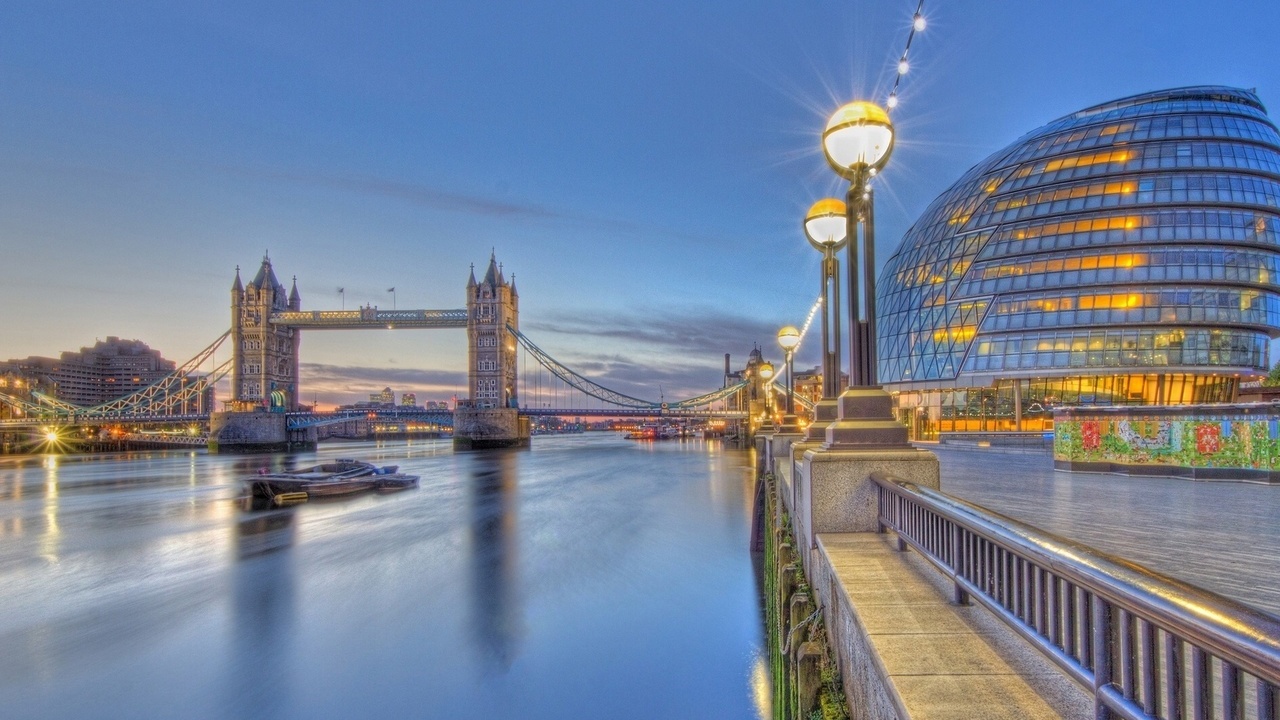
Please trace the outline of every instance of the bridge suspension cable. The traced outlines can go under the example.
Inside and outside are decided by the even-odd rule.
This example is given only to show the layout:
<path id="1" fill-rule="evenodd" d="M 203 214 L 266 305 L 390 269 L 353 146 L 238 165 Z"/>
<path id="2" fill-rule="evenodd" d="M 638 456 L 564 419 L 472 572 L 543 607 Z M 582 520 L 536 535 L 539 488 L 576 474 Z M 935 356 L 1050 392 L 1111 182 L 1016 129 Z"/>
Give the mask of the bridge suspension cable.
<path id="1" fill-rule="evenodd" d="M 655 403 L 623 394 L 600 385 L 584 377 L 560 363 L 540 348 L 519 331 L 508 325 L 507 329 L 518 341 L 540 364 L 565 383 L 583 393 L 621 407 L 648 409 L 659 407 L 661 403 Z"/>
<path id="2" fill-rule="evenodd" d="M 514 336 L 522 347 L 557 378 L 578 391 L 607 403 L 621 407 L 639 409 L 660 409 L 664 407 L 664 403 L 640 399 L 610 389 L 584 377 L 561 363 L 540 348 L 516 329 L 507 325 L 507 331 Z M 727 397 L 742 389 L 747 384 L 743 382 L 691 398 L 665 404 L 665 408 L 682 410 L 705 406 Z"/>

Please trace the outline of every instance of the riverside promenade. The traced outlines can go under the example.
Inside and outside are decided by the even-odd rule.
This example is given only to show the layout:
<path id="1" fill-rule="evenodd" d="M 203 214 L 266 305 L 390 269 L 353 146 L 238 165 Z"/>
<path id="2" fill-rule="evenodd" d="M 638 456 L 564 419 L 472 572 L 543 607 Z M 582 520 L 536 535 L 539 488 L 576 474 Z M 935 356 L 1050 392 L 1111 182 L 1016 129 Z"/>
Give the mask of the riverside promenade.
<path id="1" fill-rule="evenodd" d="M 1120 602 L 1139 602 L 1146 581 L 1129 573 L 1125 559 L 1176 579 L 1153 592 L 1182 591 L 1224 617 L 1238 617 L 1252 637 L 1274 638 L 1275 620 L 1229 603 L 1231 599 L 1278 617 L 1279 575 L 1270 561 L 1280 544 L 1273 522 L 1280 510 L 1275 486 L 1242 482 L 1212 482 L 1054 471 L 1049 453 L 937 447 L 942 492 L 1068 540 L 1031 539 L 1032 554 L 1021 556 L 1047 574 L 1018 590 L 1006 590 L 1027 572 L 1021 564 L 1013 575 L 994 574 L 976 535 L 968 535 L 966 568 L 930 537 L 967 531 L 968 513 L 962 508 L 951 531 L 939 525 L 944 515 L 923 516 L 924 506 L 881 505 L 882 520 L 905 530 L 911 541 L 966 578 L 968 592 L 984 594 L 1020 617 L 1023 629 L 1065 654 L 1061 671 L 983 607 L 955 604 L 951 582 L 928 566 L 916 552 L 898 553 L 894 536 L 870 532 L 859 518 L 848 529 L 804 534 L 811 516 L 806 498 L 817 495 L 807 470 L 769 443 L 777 504 L 794 513 L 778 541 L 784 583 L 791 546 L 804 557 L 807 580 L 791 598 L 791 617 L 782 612 L 780 637 L 797 635 L 796 609 L 804 616 L 811 591 L 824 615 L 825 637 L 836 660 L 848 708 L 854 718 L 1093 718 L 1093 693 L 1115 708 L 1120 689 L 1119 671 L 1079 648 L 1070 629 L 1065 640 L 1037 614 L 1045 612 L 1042 584 L 1071 576 L 1095 593 L 1092 611 L 1061 621 L 1097 641 L 1096 629 Z M 1072 556 L 1075 541 L 1121 559 L 1107 571 L 1120 585 L 1093 584 L 1091 560 L 1083 560 L 1084 576 L 1051 558 Z M 1222 629 L 1176 626 L 1191 642 L 1239 648 L 1227 625 Z M 1248 664 L 1251 677 L 1267 677 L 1274 688 L 1274 640 L 1265 640 L 1258 661 L 1233 654 L 1231 662 Z M 802 715 L 806 706 L 805 658 L 812 650 L 792 650 Z M 1252 690 L 1218 688 L 1219 681 L 1206 680 L 1252 713 L 1256 710 Z M 1124 642 L 1135 643 L 1132 629 L 1105 636 L 1125 655 Z M 1229 598 L 1222 603 L 1191 588 L 1177 589 L 1177 579 Z M 860 518 L 861 491 L 841 505 Z M 1143 684 L 1141 703 L 1153 704 L 1156 690 Z M 1149 614 L 1138 605 L 1140 622 L 1167 622 Z M 1045 618 L 1060 619 L 1054 599 Z M 1151 681 L 1155 666 L 1143 670 L 1143 683 Z M 1182 676 L 1168 687 L 1192 681 Z"/>

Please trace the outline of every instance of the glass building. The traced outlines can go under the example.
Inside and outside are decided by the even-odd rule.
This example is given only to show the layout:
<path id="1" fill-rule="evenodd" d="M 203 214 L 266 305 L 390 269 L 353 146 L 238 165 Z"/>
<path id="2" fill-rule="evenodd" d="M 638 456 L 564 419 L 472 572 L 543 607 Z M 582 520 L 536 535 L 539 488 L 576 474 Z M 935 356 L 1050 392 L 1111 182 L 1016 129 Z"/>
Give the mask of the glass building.
<path id="1" fill-rule="evenodd" d="M 1191 87 L 1138 95 L 1091 107 L 1048 123 L 976 165 L 928 207 L 882 270 L 877 292 L 879 376 L 916 438 L 928 439 L 949 431 L 1045 430 L 1052 427 L 1052 408 L 1057 405 L 1172 404 L 1232 401 L 1240 382 L 1267 372 L 1269 340 L 1280 335 L 1280 135 L 1254 92 L 1224 87 Z"/>

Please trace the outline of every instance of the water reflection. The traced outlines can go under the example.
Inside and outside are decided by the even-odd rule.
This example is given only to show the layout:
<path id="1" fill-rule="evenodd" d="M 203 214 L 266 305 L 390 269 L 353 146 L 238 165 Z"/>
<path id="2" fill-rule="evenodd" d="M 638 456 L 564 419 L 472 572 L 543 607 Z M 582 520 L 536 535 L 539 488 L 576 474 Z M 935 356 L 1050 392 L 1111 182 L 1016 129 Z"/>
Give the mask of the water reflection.
<path id="1" fill-rule="evenodd" d="M 45 531 L 41 537 L 40 548 L 40 555 L 50 563 L 57 563 L 59 556 L 59 542 L 60 532 L 58 522 L 59 499 L 58 484 L 58 456 L 50 456 L 44 460 L 45 476 L 45 491 L 43 507 L 43 513 L 45 521 Z"/>
<path id="2" fill-rule="evenodd" d="M 255 556 L 278 551 L 292 545 L 295 537 L 293 509 L 245 513 L 236 525 L 236 544 L 238 557 L 242 560 Z"/>
<path id="3" fill-rule="evenodd" d="M 505 670 L 510 667 L 523 633 L 523 621 L 518 590 L 517 481 L 519 450 L 478 453 L 473 456 L 469 494 L 470 500 L 472 624 L 483 659 L 490 667 Z"/>
<path id="4" fill-rule="evenodd" d="M 535 451 L 458 454 L 422 445 L 337 444 L 294 456 L 217 456 L 182 453 L 57 458 L 56 477 L 42 459 L 0 459 L 0 648 L 0 715 L 6 719 L 55 717 L 312 718 L 320 717 L 529 718 L 755 717 L 768 689 L 758 656 L 761 623 L 746 545 L 750 472 L 744 456 L 680 442 L 644 449 L 612 435 L 539 438 Z M 401 466 L 424 480 L 414 492 L 246 513 L 237 503 L 242 481 L 264 467 L 303 466 L 350 455 Z"/>
<path id="5" fill-rule="evenodd" d="M 290 665 L 295 627 L 295 561 L 293 553 L 284 551 L 291 547 L 295 539 L 295 513 L 292 508 L 244 514 L 235 525 L 235 548 L 239 560 L 234 567 L 232 606 L 231 610 L 232 642 L 225 682 L 228 717 L 270 718 L 288 715 L 287 710 L 295 701 L 289 681 L 291 674 L 275 671 Z"/>

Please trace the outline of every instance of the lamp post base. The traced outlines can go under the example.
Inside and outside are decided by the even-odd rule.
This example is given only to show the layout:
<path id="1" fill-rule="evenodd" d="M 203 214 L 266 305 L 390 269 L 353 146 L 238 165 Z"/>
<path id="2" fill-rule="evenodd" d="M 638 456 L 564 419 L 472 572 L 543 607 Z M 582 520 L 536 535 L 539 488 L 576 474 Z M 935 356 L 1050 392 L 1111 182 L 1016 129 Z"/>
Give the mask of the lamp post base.
<path id="1" fill-rule="evenodd" d="M 880 386 L 848 388 L 837 400 L 838 406 L 838 417 L 827 427 L 823 450 L 912 449 L 908 437 L 908 428 L 897 421 L 892 414 L 892 398 Z"/>
<path id="2" fill-rule="evenodd" d="M 814 419 L 807 429 L 804 443 L 824 443 L 826 439 L 826 428 L 838 418 L 838 400 L 834 398 L 824 398 L 816 403 L 814 409 Z"/>

